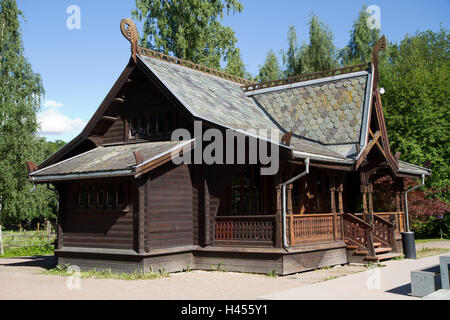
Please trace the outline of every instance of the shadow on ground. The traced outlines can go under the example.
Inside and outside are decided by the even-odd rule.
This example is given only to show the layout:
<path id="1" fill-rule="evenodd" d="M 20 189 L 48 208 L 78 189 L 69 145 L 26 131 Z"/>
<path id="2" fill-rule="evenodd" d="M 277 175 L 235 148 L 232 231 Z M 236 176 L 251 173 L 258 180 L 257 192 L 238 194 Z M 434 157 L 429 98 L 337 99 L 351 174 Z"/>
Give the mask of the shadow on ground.
<path id="1" fill-rule="evenodd" d="M 411 288 L 411 284 L 409 283 L 398 287 L 396 287 L 391 289 L 386 291 L 386 292 L 391 293 L 403 295 L 407 296 L 411 296 L 411 292 L 412 292 Z"/>
<path id="2" fill-rule="evenodd" d="M 18 257 L 4 258 L 0 259 L 0 266 L 9 267 L 40 267 L 48 270 L 54 268 L 56 265 L 56 260 L 54 256 L 31 256 L 26 257 Z"/>

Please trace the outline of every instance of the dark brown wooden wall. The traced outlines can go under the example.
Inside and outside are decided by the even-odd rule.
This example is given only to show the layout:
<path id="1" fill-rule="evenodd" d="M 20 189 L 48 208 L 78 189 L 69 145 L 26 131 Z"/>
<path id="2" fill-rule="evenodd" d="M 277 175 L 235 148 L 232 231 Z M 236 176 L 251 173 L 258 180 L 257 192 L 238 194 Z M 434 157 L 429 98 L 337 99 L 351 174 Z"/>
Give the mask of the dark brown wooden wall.
<path id="1" fill-rule="evenodd" d="M 112 126 L 109 128 L 103 136 L 103 144 L 108 144 L 112 143 L 123 142 L 124 140 L 124 120 L 119 116 Z"/>
<path id="2" fill-rule="evenodd" d="M 103 210 L 75 209 L 74 203 L 78 194 L 74 183 L 68 183 L 59 186 L 61 202 L 59 222 L 62 229 L 62 247 L 69 247 L 105 248 L 112 249 L 133 249 L 133 208 L 138 204 L 130 197 L 131 204 L 129 213 L 118 210 Z M 129 187 L 132 188 L 132 183 Z"/>
<path id="3" fill-rule="evenodd" d="M 193 190 L 191 174 L 187 165 L 176 166 L 171 163 L 167 164 L 151 172 L 145 186 L 145 201 L 144 205 L 145 209 L 145 251 L 157 249 L 176 247 L 189 245 L 193 245 Z"/>
<path id="4" fill-rule="evenodd" d="M 112 104 L 109 109 L 106 115 L 111 115 L 118 118 L 105 132 L 102 137 L 102 144 L 120 143 L 126 141 L 127 139 L 129 125 L 128 121 L 131 116 L 141 115 L 145 115 L 153 110 L 158 111 L 170 111 L 176 115 L 174 124 L 176 128 L 185 128 L 191 125 L 187 118 L 185 113 L 180 112 L 168 98 L 155 86 L 153 82 L 144 76 L 141 71 L 136 70 L 133 75 L 135 79 L 130 86 L 126 88 L 125 102 L 121 104 Z M 166 137 L 159 136 L 151 139 L 164 140 L 170 140 L 170 136 Z"/>

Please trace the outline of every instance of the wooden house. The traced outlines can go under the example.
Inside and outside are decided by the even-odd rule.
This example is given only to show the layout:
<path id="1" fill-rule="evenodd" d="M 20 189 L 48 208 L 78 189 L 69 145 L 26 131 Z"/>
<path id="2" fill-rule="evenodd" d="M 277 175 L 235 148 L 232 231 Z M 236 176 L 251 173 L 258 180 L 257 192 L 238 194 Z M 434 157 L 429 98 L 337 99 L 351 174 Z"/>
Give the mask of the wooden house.
<path id="1" fill-rule="evenodd" d="M 59 193 L 57 243 L 55 254 L 60 265 L 69 263 L 85 269 L 110 268 L 114 271 L 156 270 L 164 268 L 168 272 L 180 271 L 186 268 L 210 270 L 211 265 L 220 265 L 227 270 L 260 273 L 276 272 L 281 275 L 354 261 L 367 262 L 392 258 L 401 252 L 400 234 L 405 228 L 403 179 L 409 177 L 418 178 L 432 174 L 429 169 L 404 162 L 391 152 L 379 92 L 377 54 L 386 46 L 384 37 L 374 46 L 372 63 L 263 83 L 255 83 L 202 66 L 140 47 L 136 27 L 130 19 L 121 21 L 122 34 L 132 43 L 132 56 L 121 75 L 82 132 L 75 138 L 38 166 L 28 162 L 30 182 L 52 184 Z M 243 163 L 175 163 L 172 157 L 190 154 L 199 148 L 197 140 L 171 141 L 173 129 L 184 128 L 194 136 L 194 121 L 202 121 L 203 131 L 214 128 L 221 132 L 229 130 L 248 138 L 244 147 L 249 152 L 249 139 L 253 138 L 278 148 L 279 171 L 271 175 L 261 175 L 262 162 L 251 163 L 247 153 Z M 379 212 L 374 206 L 374 180 L 388 175 L 396 183 L 392 193 L 395 205 L 387 212 Z M 252 128 L 279 131 L 280 139 L 276 141 L 250 132 Z"/>

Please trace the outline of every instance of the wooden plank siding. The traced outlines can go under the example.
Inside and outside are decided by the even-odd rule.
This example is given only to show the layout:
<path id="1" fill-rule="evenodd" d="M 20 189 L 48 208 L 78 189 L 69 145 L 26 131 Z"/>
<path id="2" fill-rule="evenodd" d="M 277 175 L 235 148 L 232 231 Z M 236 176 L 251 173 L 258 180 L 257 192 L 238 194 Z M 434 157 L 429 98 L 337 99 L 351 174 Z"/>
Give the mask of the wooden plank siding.
<path id="1" fill-rule="evenodd" d="M 58 188 L 62 193 L 62 200 L 59 221 L 61 228 L 58 235 L 62 240 L 61 246 L 66 247 L 79 247 L 96 248 L 119 249 L 133 249 L 133 205 L 130 206 L 128 213 L 118 209 L 104 210 L 82 209 L 75 209 L 74 204 L 78 195 L 73 184 L 64 184 Z"/>
<path id="2" fill-rule="evenodd" d="M 145 218 L 146 251 L 150 251 L 156 249 L 168 248 L 189 245 L 193 245 L 193 191 L 191 175 L 187 165 L 176 166 L 170 162 L 165 165 L 151 172 L 145 186 L 144 208 Z"/>
<path id="3" fill-rule="evenodd" d="M 103 144 L 107 144 L 123 142 L 124 140 L 124 121 L 121 117 L 117 117 L 117 119 L 106 132 L 103 136 Z"/>

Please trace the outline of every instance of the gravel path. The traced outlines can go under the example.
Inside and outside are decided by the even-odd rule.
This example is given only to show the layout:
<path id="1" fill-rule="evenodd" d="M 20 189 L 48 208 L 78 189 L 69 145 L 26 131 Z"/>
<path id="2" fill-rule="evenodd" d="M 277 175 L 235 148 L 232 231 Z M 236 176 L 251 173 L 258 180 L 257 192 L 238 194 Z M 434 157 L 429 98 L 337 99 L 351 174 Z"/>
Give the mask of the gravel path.
<path id="1" fill-rule="evenodd" d="M 40 256 L 38 257 L 8 258 L 0 259 L 0 299 L 160 299 L 167 300 L 190 299 L 224 300 L 235 299 L 252 299 L 278 292 L 322 282 L 347 275 L 362 272 L 367 270 L 366 266 L 358 265 L 352 265 L 338 266 L 276 278 L 263 275 L 241 273 L 197 271 L 170 274 L 170 277 L 151 280 L 80 279 L 80 289 L 69 289 L 68 285 L 69 277 L 42 274 L 47 268 L 51 268 L 54 264 L 54 256 Z M 416 246 L 418 251 L 423 247 L 450 248 L 450 241 L 444 241 L 440 243 L 424 243 Z"/>

